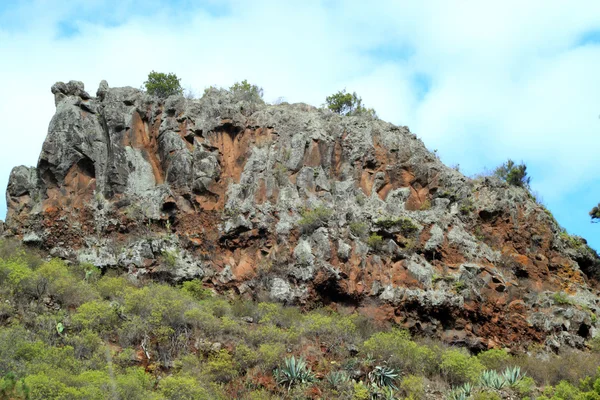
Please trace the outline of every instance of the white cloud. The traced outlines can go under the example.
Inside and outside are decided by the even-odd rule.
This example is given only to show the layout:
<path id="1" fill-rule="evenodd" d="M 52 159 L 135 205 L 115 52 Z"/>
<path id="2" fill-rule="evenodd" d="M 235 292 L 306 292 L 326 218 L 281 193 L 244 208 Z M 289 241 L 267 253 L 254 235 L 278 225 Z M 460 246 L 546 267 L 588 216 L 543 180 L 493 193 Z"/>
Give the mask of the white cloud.
<path id="1" fill-rule="evenodd" d="M 190 11 L 181 5 L 170 7 L 159 1 L 145 2 L 146 8 L 134 1 L 111 2 L 112 12 L 121 23 L 113 27 L 93 22 L 101 20 L 102 1 L 52 2 L 37 0 L 12 11 L 10 24 L 4 30 L 0 19 L 0 112 L 2 143 L 0 158 L 0 187 L 5 187 L 11 166 L 19 164 L 35 164 L 54 108 L 49 88 L 57 80 L 81 79 L 93 95 L 100 80 L 105 78 L 111 86 L 140 86 L 149 70 L 176 72 L 184 84 L 200 92 L 210 84 L 225 86 L 245 78 L 264 87 L 267 101 L 279 97 L 321 105 L 326 95 L 343 88 L 360 93 L 368 107 L 374 107 L 382 118 L 409 127 L 449 163 L 460 163 L 469 173 L 497 165 L 508 157 L 526 161 L 534 173 L 534 185 L 546 199 L 559 201 L 562 196 L 600 182 L 596 179 L 600 104 L 600 45 L 576 46 L 587 32 L 600 30 L 600 2 L 572 2 L 512 1 L 451 2 L 439 0 L 426 2 L 337 0 L 296 2 L 231 0 L 225 3 L 231 14 L 218 16 L 198 8 Z M 66 18 L 80 30 L 78 36 L 57 39 L 56 24 Z M 428 77 L 430 89 L 423 97 L 415 88 L 415 75 Z M 75 20 L 82 9 L 87 18 Z M 214 1 L 211 6 L 224 4 Z"/>

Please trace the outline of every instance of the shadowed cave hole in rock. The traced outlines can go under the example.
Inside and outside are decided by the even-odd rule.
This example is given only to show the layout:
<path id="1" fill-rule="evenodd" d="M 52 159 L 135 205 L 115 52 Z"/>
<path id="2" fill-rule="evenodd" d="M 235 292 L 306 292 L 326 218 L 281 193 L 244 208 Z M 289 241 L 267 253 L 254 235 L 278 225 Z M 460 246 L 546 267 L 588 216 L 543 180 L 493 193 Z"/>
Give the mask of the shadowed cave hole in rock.
<path id="1" fill-rule="evenodd" d="M 589 338 L 590 334 L 590 328 L 589 326 L 585 324 L 581 324 L 577 332 L 578 335 L 584 338 Z"/>
<path id="2" fill-rule="evenodd" d="M 333 277 L 329 279 L 316 286 L 315 289 L 322 301 L 324 305 L 328 305 L 332 303 L 341 303 L 345 305 L 350 306 L 358 307 L 360 303 L 360 299 L 355 296 L 350 295 L 344 292 L 342 288 L 339 286 L 339 282 Z"/>
<path id="3" fill-rule="evenodd" d="M 490 222 L 494 220 L 498 217 L 499 213 L 500 212 L 495 211 L 481 210 L 479 213 L 479 217 L 485 222 Z"/>
<path id="4" fill-rule="evenodd" d="M 96 172 L 94 162 L 88 157 L 86 156 L 80 160 L 77 164 L 79 171 L 89 177 L 94 178 L 96 177 Z"/>

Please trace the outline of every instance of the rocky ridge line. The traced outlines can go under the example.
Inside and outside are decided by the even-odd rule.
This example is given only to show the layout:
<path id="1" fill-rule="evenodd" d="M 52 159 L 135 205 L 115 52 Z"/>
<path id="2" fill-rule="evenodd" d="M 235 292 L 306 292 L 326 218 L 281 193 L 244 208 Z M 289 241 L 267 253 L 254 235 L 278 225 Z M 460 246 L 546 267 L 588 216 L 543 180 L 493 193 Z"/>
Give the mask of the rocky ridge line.
<path id="1" fill-rule="evenodd" d="M 79 81 L 52 85 L 56 108 L 36 168 L 16 167 L 11 173 L 7 193 L 8 215 L 0 231 L 46 250 L 53 256 L 126 271 L 132 279 L 187 280 L 197 278 L 219 291 L 231 291 L 243 296 L 306 305 L 318 303 L 348 305 L 381 320 L 393 321 L 413 331 L 478 349 L 501 346 L 519 347 L 533 341 L 545 343 L 552 350 L 564 345 L 582 348 L 597 332 L 598 291 L 595 286 L 600 264 L 597 254 L 580 238 L 567 236 L 552 217 L 527 191 L 490 178 L 471 180 L 440 162 L 409 129 L 366 116 L 342 116 L 304 104 L 267 105 L 258 100 L 212 88 L 200 100 L 174 96 L 162 100 L 133 88 L 110 88 L 104 80 L 93 98 Z"/>

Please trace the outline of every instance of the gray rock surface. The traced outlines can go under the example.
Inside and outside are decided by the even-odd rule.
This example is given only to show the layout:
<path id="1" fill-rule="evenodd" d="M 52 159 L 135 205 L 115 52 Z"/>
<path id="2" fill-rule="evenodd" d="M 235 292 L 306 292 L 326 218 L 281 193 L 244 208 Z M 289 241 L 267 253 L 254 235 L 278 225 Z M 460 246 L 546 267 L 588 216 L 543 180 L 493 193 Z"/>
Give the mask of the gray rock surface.
<path id="1" fill-rule="evenodd" d="M 136 280 L 146 276 L 177 282 L 197 278 L 218 290 L 291 303 L 350 301 L 354 305 L 392 307 L 394 320 L 408 327 L 475 346 L 505 340 L 505 345 L 532 340 L 579 347 L 597 331 L 594 317 L 599 305 L 597 293 L 588 278 L 600 276 L 600 260 L 584 239 L 566 235 L 551 215 L 526 190 L 510 186 L 494 178 L 470 179 L 441 163 L 409 129 L 367 116 L 343 116 L 305 104 L 266 105 L 261 99 L 212 88 L 198 100 L 175 95 L 163 100 L 131 87 L 112 88 L 103 80 L 92 98 L 78 80 L 52 85 L 56 108 L 36 168 L 14 167 L 7 190 L 8 215 L 3 231 L 49 251 L 50 255 L 126 271 Z M 574 294 L 572 311 L 551 302 L 545 291 L 566 291 Z M 522 336 L 511 337 L 495 331 L 497 325 Z"/>

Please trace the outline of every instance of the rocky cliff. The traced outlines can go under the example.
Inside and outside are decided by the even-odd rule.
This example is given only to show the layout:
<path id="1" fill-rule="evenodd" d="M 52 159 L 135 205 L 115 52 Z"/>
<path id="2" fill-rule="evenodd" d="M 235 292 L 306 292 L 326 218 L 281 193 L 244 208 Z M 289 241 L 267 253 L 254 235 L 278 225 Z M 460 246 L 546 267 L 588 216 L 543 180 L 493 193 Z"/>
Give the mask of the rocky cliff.
<path id="1" fill-rule="evenodd" d="M 596 283 L 600 261 L 583 239 L 567 235 L 544 207 L 536 203 L 525 189 L 510 186 L 492 178 L 473 180 L 442 164 L 410 130 L 367 116 L 342 116 L 304 104 L 265 105 L 262 101 L 211 88 L 200 100 L 174 96 L 162 101 L 134 88 L 110 88 L 104 80 L 93 98 L 78 81 L 53 85 L 56 109 L 36 168 L 17 167 L 12 170 L 7 191 L 8 214 L 3 233 L 44 249 L 54 256 L 127 271 L 132 279 L 183 280 L 197 278 L 219 291 L 232 291 L 243 296 L 300 304 L 346 304 L 379 319 L 392 321 L 414 331 L 478 349 L 503 345 L 517 347 L 535 340 L 553 348 L 563 345 L 582 347 L 597 331 L 596 313 L 600 305 Z"/>

